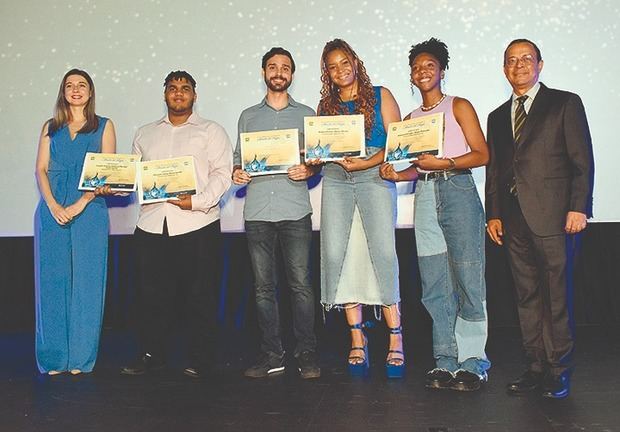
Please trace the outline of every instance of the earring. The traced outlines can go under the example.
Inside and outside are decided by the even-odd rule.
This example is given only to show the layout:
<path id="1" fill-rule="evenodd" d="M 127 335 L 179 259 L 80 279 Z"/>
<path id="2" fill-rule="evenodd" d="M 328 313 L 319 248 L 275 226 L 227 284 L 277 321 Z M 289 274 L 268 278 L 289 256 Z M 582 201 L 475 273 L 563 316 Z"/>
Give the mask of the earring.
<path id="1" fill-rule="evenodd" d="M 413 95 L 415 95 L 415 87 L 413 81 L 410 81 L 410 87 L 412 96 Z"/>

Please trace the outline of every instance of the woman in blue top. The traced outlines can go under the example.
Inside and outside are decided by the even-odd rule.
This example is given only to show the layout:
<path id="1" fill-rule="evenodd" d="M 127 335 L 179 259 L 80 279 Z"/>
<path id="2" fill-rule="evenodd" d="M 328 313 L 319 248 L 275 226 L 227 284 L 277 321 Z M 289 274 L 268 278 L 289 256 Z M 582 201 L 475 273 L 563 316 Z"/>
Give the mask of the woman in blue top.
<path id="1" fill-rule="evenodd" d="M 344 40 L 336 39 L 327 43 L 322 54 L 321 99 L 317 110 L 320 115 L 364 114 L 367 158 L 346 158 L 341 161 L 326 164 L 323 171 L 321 218 L 321 272 L 322 304 L 328 309 L 336 306 L 344 308 L 351 331 L 352 347 L 348 358 L 349 370 L 354 376 L 367 373 L 369 363 L 366 339 L 362 327 L 362 305 L 380 306 L 390 330 L 390 346 L 386 361 L 387 374 L 391 377 L 402 377 L 404 366 L 399 308 L 398 264 L 395 247 L 396 191 L 394 184 L 383 180 L 379 175 L 379 166 L 383 160 L 386 131 L 389 123 L 400 120 L 400 109 L 388 88 L 373 87 L 362 62 L 350 46 Z"/>
<path id="2" fill-rule="evenodd" d="M 112 122 L 95 114 L 95 90 L 91 77 L 84 71 L 72 69 L 63 76 L 57 98 L 53 118 L 44 123 L 40 137 L 36 165 L 36 177 L 41 196 L 35 215 L 35 290 L 36 312 L 36 358 L 40 372 L 55 375 L 69 370 L 73 375 L 92 371 L 97 355 L 103 311 L 107 264 L 108 229 L 109 224 L 106 204 L 103 198 L 96 195 L 110 193 L 108 186 L 92 192 L 82 192 L 77 189 L 86 152 L 115 153 L 115 132 Z"/>

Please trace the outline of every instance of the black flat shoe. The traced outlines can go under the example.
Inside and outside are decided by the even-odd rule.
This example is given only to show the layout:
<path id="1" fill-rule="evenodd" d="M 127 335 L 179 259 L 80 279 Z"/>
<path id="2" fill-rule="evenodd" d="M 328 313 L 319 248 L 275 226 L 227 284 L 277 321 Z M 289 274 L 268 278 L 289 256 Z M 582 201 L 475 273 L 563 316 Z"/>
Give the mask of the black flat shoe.
<path id="1" fill-rule="evenodd" d="M 537 390 L 542 387 L 543 375 L 541 372 L 537 372 L 528 370 L 515 380 L 507 384 L 507 392 L 511 394 L 523 394 L 532 392 Z"/>
<path id="2" fill-rule="evenodd" d="M 543 389 L 542 396 L 546 398 L 555 399 L 563 399 L 569 396 L 570 390 L 570 377 L 567 373 L 556 376 L 548 375 L 545 379 L 543 383 Z"/>
<path id="3" fill-rule="evenodd" d="M 148 353 L 145 353 L 129 365 L 125 366 L 121 368 L 120 373 L 124 375 L 143 375 L 147 373 L 160 371 L 165 368 L 165 364 L 163 360 Z"/>

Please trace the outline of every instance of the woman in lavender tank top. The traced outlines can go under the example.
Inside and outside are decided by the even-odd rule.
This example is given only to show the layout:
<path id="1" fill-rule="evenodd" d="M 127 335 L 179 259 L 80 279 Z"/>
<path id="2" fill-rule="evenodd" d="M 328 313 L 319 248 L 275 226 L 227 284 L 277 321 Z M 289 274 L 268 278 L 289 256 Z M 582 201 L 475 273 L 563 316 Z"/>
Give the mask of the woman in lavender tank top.
<path id="1" fill-rule="evenodd" d="M 385 164 L 381 167 L 381 177 L 394 181 L 408 181 L 417 179 L 415 194 L 414 225 L 423 292 L 422 301 L 433 320 L 433 348 L 436 365 L 426 376 L 426 387 L 436 389 L 450 389 L 462 391 L 478 390 L 488 378 L 487 371 L 490 365 L 485 353 L 487 330 L 484 242 L 484 213 L 470 169 L 485 165 L 489 158 L 488 150 L 475 110 L 467 99 L 445 95 L 441 87 L 449 59 L 447 45 L 434 38 L 413 46 L 409 54 L 412 85 L 418 88 L 422 97 L 422 105 L 405 118 L 408 119 L 443 112 L 445 123 L 443 158 L 424 153 L 408 168 L 400 172 L 394 170 L 393 165 Z"/>

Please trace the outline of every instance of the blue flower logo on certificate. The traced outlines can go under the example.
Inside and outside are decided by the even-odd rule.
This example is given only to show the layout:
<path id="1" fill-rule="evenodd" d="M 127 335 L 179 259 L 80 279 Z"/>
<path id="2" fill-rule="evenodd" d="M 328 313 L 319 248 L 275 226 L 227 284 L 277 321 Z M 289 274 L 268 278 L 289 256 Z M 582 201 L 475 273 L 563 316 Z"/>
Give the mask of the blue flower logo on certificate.
<path id="1" fill-rule="evenodd" d="M 241 160 L 243 168 L 250 176 L 285 174 L 290 167 L 299 164 L 300 160 L 299 137 L 299 129 L 280 129 L 274 130 L 247 132 L 240 133 L 240 144 Z"/>
<path id="2" fill-rule="evenodd" d="M 306 159 L 320 159 L 329 157 L 331 154 L 330 150 L 331 144 L 324 145 L 326 146 L 321 146 L 320 139 L 315 146 L 308 146 L 307 148 Z"/>
<path id="3" fill-rule="evenodd" d="M 386 161 L 396 161 L 403 160 L 407 159 L 411 157 L 409 151 L 410 145 L 407 145 L 401 148 L 401 144 L 399 143 L 396 149 L 389 150 L 386 157 Z"/>
<path id="4" fill-rule="evenodd" d="M 270 170 L 267 166 L 267 162 L 268 156 L 263 157 L 259 160 L 255 153 L 253 160 L 246 164 L 245 169 L 248 173 L 259 173 L 264 172 Z"/>
<path id="5" fill-rule="evenodd" d="M 143 197 L 145 200 L 166 198 L 170 195 L 166 192 L 166 189 L 167 185 L 163 185 L 159 187 L 154 183 L 152 187 L 143 191 Z"/>
<path id="6" fill-rule="evenodd" d="M 99 177 L 97 172 L 93 177 L 84 176 L 84 180 L 82 186 L 83 187 L 95 188 L 104 186 L 107 178 L 107 176 L 103 176 Z"/>

